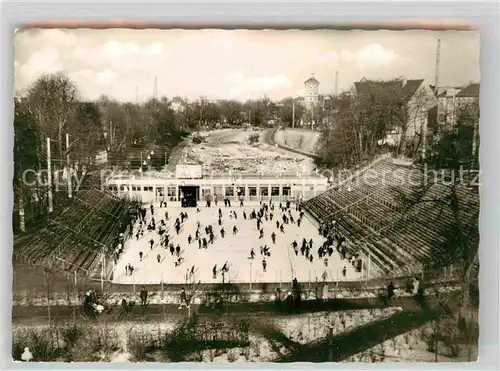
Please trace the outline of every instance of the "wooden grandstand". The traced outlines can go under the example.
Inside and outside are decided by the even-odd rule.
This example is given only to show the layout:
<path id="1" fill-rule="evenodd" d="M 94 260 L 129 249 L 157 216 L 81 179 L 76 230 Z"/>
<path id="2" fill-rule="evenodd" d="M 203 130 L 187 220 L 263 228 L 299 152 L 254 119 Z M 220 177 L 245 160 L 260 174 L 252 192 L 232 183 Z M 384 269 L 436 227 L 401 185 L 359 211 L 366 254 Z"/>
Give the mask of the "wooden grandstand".
<path id="1" fill-rule="evenodd" d="M 450 188 L 443 184 L 429 184 L 417 203 L 416 185 L 424 178 L 421 170 L 397 165 L 385 159 L 371 166 L 369 181 L 364 181 L 362 173 L 348 183 L 328 191 L 305 202 L 304 209 L 320 222 L 332 222 L 335 233 L 345 238 L 348 251 L 354 255 L 359 254 L 370 257 L 372 275 L 392 276 L 419 273 L 424 269 L 424 265 L 432 259 L 437 247 L 446 243 L 442 232 L 454 224 L 454 217 L 449 207 L 439 205 L 431 200 L 444 199 L 450 194 Z M 476 189 L 472 190 L 466 185 L 459 185 L 456 189 L 460 207 L 461 219 L 470 223 L 477 223 L 479 208 L 479 196 Z M 476 227 L 471 238 L 471 243 L 479 244 L 479 233 Z M 408 178 L 411 171 L 413 186 L 401 180 Z"/>
<path id="2" fill-rule="evenodd" d="M 128 223 L 129 212 L 133 205 L 130 201 L 119 198 L 106 191 L 102 191 L 99 187 L 93 186 L 89 189 L 84 189 L 77 192 L 74 197 L 74 203 L 65 209 L 58 215 L 48 221 L 46 226 L 39 232 L 14 244 L 14 258 L 28 263 L 33 266 L 40 266 L 49 268 L 59 271 L 83 274 L 90 276 L 98 274 L 102 271 L 109 275 L 104 258 L 111 254 L 120 232 L 124 232 Z"/>

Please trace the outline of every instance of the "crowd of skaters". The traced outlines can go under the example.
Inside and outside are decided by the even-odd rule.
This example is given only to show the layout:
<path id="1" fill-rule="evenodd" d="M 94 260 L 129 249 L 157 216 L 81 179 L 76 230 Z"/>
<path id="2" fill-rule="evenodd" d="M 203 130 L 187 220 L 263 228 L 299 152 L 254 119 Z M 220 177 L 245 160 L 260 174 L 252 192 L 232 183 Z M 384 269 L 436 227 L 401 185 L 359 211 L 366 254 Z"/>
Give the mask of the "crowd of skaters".
<path id="1" fill-rule="evenodd" d="M 279 234 L 284 234 L 286 228 L 295 229 L 300 228 L 304 217 L 304 212 L 300 203 L 296 203 L 293 209 L 290 200 L 276 205 L 271 199 L 269 202 L 260 201 L 260 207 L 248 213 L 245 209 L 240 214 L 244 220 L 255 221 L 259 239 L 263 239 L 267 235 L 271 237 L 272 245 L 276 245 Z M 164 218 L 157 222 L 154 215 L 154 205 L 150 204 L 150 214 L 146 208 L 141 206 L 137 207 L 134 220 L 130 221 L 130 236 L 139 240 L 144 238 L 145 231 L 157 233 L 157 237 L 152 237 L 148 240 L 150 251 L 154 249 L 155 243 L 166 250 L 165 255 L 175 257 L 174 267 L 180 267 L 184 261 L 180 244 L 174 245 L 165 221 L 169 220 L 168 211 L 165 211 Z M 207 249 L 215 243 L 216 238 L 215 227 L 210 224 L 203 227 L 198 220 L 195 234 L 189 234 L 187 238 L 188 245 L 197 244 L 199 249 Z M 320 226 L 319 232 L 326 240 L 323 245 L 318 247 L 318 258 L 324 261 L 325 266 L 328 266 L 328 258 L 333 254 L 333 238 L 329 230 L 329 226 L 325 224 Z M 225 238 L 228 233 L 225 229 L 226 223 L 230 225 L 232 220 L 237 220 L 239 213 L 235 210 L 224 211 L 220 206 L 217 213 L 217 224 L 220 228 L 219 233 L 221 239 Z M 303 238 L 301 246 L 295 241 L 291 244 L 297 257 L 300 252 L 305 259 L 312 263 L 314 259 L 312 251 L 313 245 L 312 239 Z M 271 256 L 271 246 L 261 245 L 259 249 L 261 258 L 262 269 L 265 273 L 269 265 L 266 259 Z M 184 223 L 189 217 L 187 212 L 182 211 L 176 219 L 174 225 L 175 234 L 179 235 Z M 217 273 L 228 273 L 229 262 L 225 262 L 220 270 L 213 266 L 213 276 L 217 278 Z M 276 230 L 263 230 L 264 221 L 275 222 Z M 337 251 L 345 257 L 346 252 L 342 245 L 343 241 L 340 237 L 337 241 Z M 130 263 L 125 266 L 126 275 L 132 275 L 135 269 Z M 225 197 L 224 202 L 225 208 L 231 208 L 231 201 Z M 239 232 L 235 223 L 230 230 L 234 236 Z M 158 253 L 156 257 L 158 263 L 161 263 L 163 258 L 162 253 Z M 250 259 L 255 259 L 256 255 L 254 247 L 250 252 Z M 143 251 L 137 251 L 141 262 L 145 256 Z M 167 202 L 161 201 L 159 207 L 165 207 Z M 344 267 L 342 275 L 346 276 L 346 267 Z M 121 252 L 123 248 L 123 242 L 119 247 Z M 215 206 L 219 203 L 215 197 Z M 240 207 L 244 206 L 241 200 Z M 207 206 L 212 206 L 207 201 Z M 133 230 L 136 223 L 137 228 Z"/>
<path id="2" fill-rule="evenodd" d="M 319 225 L 318 229 L 319 235 L 325 238 L 325 242 L 318 249 L 318 255 L 320 259 L 324 258 L 325 266 L 328 265 L 327 254 L 329 258 L 333 252 L 333 246 L 335 246 L 341 260 L 351 264 L 357 273 L 361 273 L 363 269 L 363 260 L 358 252 L 353 254 L 345 244 L 346 240 L 343 236 L 339 236 L 335 231 L 335 220 L 328 222 L 324 222 Z M 345 265 L 342 269 L 342 274 L 344 278 L 346 276 L 347 268 Z"/>

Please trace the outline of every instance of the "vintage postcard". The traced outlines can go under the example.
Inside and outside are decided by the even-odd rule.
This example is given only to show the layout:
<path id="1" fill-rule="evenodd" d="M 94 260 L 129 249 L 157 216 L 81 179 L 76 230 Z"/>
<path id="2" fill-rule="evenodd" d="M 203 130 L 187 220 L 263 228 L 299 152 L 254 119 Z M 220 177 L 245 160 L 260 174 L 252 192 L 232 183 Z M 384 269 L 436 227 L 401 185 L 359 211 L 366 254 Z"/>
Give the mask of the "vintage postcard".
<path id="1" fill-rule="evenodd" d="M 368 362 L 469 362 L 478 360 L 479 147 L 479 35 L 478 31 L 251 30 L 33 29 L 19 29 L 15 35 L 14 201 L 13 300 L 13 360 L 21 362 Z"/>

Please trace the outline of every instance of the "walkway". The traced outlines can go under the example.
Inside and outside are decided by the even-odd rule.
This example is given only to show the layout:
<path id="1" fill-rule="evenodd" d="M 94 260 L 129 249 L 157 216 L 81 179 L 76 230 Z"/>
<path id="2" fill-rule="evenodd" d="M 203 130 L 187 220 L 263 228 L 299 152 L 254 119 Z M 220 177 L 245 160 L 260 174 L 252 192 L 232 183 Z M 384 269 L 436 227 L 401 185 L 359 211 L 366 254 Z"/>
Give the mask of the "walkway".
<path id="1" fill-rule="evenodd" d="M 387 303 L 381 298 L 335 299 L 321 302 L 313 300 L 301 302 L 301 313 L 311 313 L 323 311 L 338 311 L 396 307 L 400 307 L 409 312 L 419 312 L 422 307 L 422 302 L 413 297 L 394 298 L 391 303 Z M 191 304 L 191 311 L 200 315 L 210 315 L 222 312 L 230 314 L 252 314 L 267 313 L 272 316 L 288 315 L 288 309 L 283 302 L 279 303 L 273 302 L 260 302 L 258 303 L 230 303 L 225 305 L 218 310 L 204 305 Z M 131 307 L 126 320 L 157 320 L 161 315 L 176 316 L 187 315 L 186 309 L 178 310 L 178 304 L 148 305 L 143 309 L 138 303 Z M 48 321 L 48 308 L 39 306 L 12 306 L 12 322 L 28 322 L 43 323 Z M 64 320 L 70 320 L 75 316 L 81 318 L 82 312 L 82 306 L 75 307 L 71 306 L 52 306 L 50 310 L 51 319 Z M 121 306 L 110 306 L 99 318 L 105 317 L 110 322 L 121 320 L 120 314 L 122 310 Z M 426 300 L 427 306 L 432 306 L 436 298 L 430 295 Z M 459 295 L 455 293 L 448 296 L 454 299 Z"/>

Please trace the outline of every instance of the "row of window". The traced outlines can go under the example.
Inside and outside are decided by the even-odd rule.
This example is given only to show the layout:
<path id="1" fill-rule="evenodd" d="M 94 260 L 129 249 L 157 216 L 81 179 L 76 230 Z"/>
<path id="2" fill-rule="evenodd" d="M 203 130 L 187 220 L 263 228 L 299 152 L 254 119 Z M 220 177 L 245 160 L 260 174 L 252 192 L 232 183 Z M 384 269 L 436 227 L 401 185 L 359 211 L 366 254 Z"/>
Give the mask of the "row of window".
<path id="1" fill-rule="evenodd" d="M 266 187 L 268 186 L 260 187 L 250 186 L 248 189 L 248 196 L 257 196 L 257 188 L 259 188 L 259 194 L 262 196 L 268 196 L 270 187 L 270 196 L 280 196 L 280 187 L 276 186 Z M 235 187 L 228 187 L 216 186 L 214 189 L 214 194 L 220 196 L 235 196 Z M 142 186 L 130 185 L 130 191 L 135 192 L 140 191 L 149 192 L 153 192 L 154 188 L 153 186 Z M 125 185 L 109 185 L 107 190 L 117 192 L 118 190 L 121 192 L 129 192 L 129 186 Z M 176 197 L 176 187 L 167 187 L 167 196 L 172 197 Z M 291 196 L 291 187 L 285 185 L 282 189 L 282 195 L 287 196 Z M 246 187 L 237 187 L 236 190 L 238 196 L 246 196 Z M 156 187 L 156 196 L 164 196 L 164 187 Z M 307 185 L 306 189 L 313 191 L 315 187 Z M 203 194 L 210 194 L 210 190 L 203 189 Z"/>

